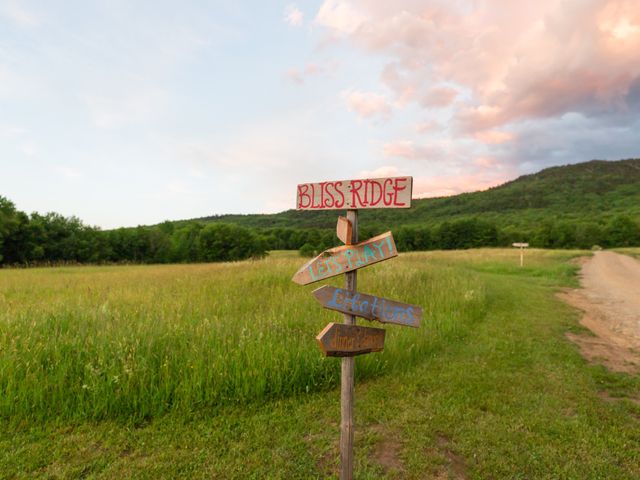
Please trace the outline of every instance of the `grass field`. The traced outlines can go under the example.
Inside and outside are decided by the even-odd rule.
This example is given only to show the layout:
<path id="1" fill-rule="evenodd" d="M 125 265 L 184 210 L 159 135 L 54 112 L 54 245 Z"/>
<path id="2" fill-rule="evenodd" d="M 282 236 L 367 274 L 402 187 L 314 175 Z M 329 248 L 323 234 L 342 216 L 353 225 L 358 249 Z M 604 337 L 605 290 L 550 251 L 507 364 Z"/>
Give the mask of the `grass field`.
<path id="1" fill-rule="evenodd" d="M 224 264 L 0 270 L 0 478 L 324 478 L 336 475 L 339 408 L 339 360 L 322 358 L 313 338 L 327 322 L 341 319 L 338 314 L 321 309 L 309 293 L 317 286 L 299 287 L 289 280 L 303 260 L 293 253 L 277 252 L 262 261 Z M 424 320 L 420 330 L 389 326 L 384 352 L 358 357 L 356 396 L 356 458 L 358 478 L 636 478 L 640 475 L 640 380 L 587 365 L 563 333 L 577 329 L 578 314 L 553 296 L 559 288 L 575 284 L 575 265 L 569 261 L 580 252 L 529 250 L 524 268 L 518 267 L 518 252 L 498 249 L 407 254 L 361 271 L 358 290 L 424 306 Z"/>

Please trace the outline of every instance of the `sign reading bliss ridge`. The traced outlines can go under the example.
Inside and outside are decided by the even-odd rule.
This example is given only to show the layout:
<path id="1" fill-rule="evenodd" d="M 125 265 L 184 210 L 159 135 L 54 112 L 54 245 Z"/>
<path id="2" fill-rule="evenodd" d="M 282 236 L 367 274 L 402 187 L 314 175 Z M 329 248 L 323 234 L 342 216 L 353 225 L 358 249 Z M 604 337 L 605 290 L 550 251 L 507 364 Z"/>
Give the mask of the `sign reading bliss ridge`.
<path id="1" fill-rule="evenodd" d="M 370 208 L 410 208 L 411 204 L 412 182 L 412 177 L 395 177 L 387 178 L 356 180 L 345 180 L 300 184 L 297 188 L 297 196 L 296 209 L 301 210 L 365 209 Z"/>
<path id="2" fill-rule="evenodd" d="M 296 209 L 301 210 L 324 210 L 347 209 L 347 217 L 339 217 L 336 230 L 337 237 L 345 244 L 324 251 L 301 267 L 292 278 L 295 283 L 305 285 L 345 273 L 345 288 L 341 289 L 326 285 L 313 292 L 314 297 L 325 308 L 344 313 L 344 324 L 329 323 L 316 337 L 319 347 L 326 356 L 342 357 L 341 382 L 341 434 L 340 443 L 341 465 L 341 480 L 351 480 L 353 476 L 353 412 L 354 356 L 384 350 L 385 329 L 356 326 L 356 316 L 385 323 L 391 323 L 405 326 L 418 327 L 422 317 L 422 309 L 418 306 L 356 292 L 357 270 L 397 256 L 396 246 L 390 231 L 358 243 L 358 209 L 371 208 L 407 208 L 411 207 L 412 177 L 389 178 L 333 181 L 301 184 L 297 187 Z"/>

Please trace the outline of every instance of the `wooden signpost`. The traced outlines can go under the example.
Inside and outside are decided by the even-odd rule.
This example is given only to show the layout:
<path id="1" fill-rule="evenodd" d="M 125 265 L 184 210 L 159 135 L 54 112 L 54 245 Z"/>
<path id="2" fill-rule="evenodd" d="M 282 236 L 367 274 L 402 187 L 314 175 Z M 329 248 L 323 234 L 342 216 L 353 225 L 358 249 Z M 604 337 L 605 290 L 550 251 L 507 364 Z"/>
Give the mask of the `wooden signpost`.
<path id="1" fill-rule="evenodd" d="M 514 247 L 519 247 L 520 249 L 520 266 L 523 267 L 524 261 L 524 249 L 529 247 L 529 243 L 515 242 L 517 243 L 512 243 L 513 248 Z"/>
<path id="2" fill-rule="evenodd" d="M 343 289 L 326 285 L 313 291 L 313 295 L 324 307 L 344 314 L 344 324 L 330 323 L 317 335 L 316 339 L 323 353 L 329 357 L 341 357 L 341 434 L 340 438 L 341 480 L 353 480 L 353 444 L 354 424 L 353 420 L 355 355 L 381 351 L 384 347 L 385 329 L 356 326 L 356 317 L 407 326 L 418 327 L 422 317 L 422 311 L 420 307 L 357 292 L 357 270 L 394 257 L 398 255 L 392 233 L 388 232 L 358 243 L 358 208 L 411 208 L 412 177 L 391 178 L 333 181 L 298 185 L 296 204 L 297 210 L 324 210 L 347 209 L 347 216 L 338 218 L 336 235 L 344 245 L 328 249 L 301 267 L 292 278 L 295 283 L 305 285 L 345 273 L 345 285 Z"/>

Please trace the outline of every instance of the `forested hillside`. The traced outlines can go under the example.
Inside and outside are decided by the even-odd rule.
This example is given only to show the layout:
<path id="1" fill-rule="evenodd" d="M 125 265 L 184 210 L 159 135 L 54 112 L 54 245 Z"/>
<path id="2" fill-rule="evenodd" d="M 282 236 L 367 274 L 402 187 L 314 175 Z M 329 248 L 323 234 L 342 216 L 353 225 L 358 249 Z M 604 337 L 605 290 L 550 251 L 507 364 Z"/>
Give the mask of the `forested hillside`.
<path id="1" fill-rule="evenodd" d="M 359 213 L 363 223 L 397 227 L 409 225 L 433 225 L 448 220 L 481 216 L 486 220 L 496 221 L 500 226 L 511 225 L 529 226 L 531 222 L 553 218 L 558 220 L 609 219 L 618 214 L 640 216 L 640 158 L 616 161 L 593 161 L 571 165 L 549 168 L 534 174 L 522 176 L 512 181 L 488 190 L 440 198 L 414 199 L 412 208 L 408 210 L 364 210 Z M 335 213 L 330 211 L 289 211 L 268 215 L 223 215 L 200 218 L 199 221 L 223 221 L 254 227 L 294 227 L 333 228 L 335 221 Z"/>
<path id="2" fill-rule="evenodd" d="M 616 161 L 595 161 L 546 169 L 485 191 L 440 198 L 414 200 L 413 208 L 405 210 L 363 210 L 360 215 L 362 239 L 392 228 L 399 250 L 453 249 L 486 246 L 506 246 L 515 241 L 528 241 L 532 246 L 547 248 L 575 248 L 640 246 L 640 159 Z M 117 262 L 156 263 L 236 260 L 264 255 L 268 249 L 299 249 L 308 254 L 336 245 L 335 231 L 336 211 L 300 212 L 292 210 L 270 215 L 226 215 L 105 231 L 85 225 L 75 217 L 67 218 L 54 213 L 29 215 L 18 210 L 10 200 L 0 196 L 0 264 L 34 264 L 69 261 L 87 263 Z"/>
<path id="3" fill-rule="evenodd" d="M 545 169 L 538 173 L 525 176 L 491 189 L 448 197 L 415 200 L 410 210 L 363 210 L 360 214 L 361 223 L 368 234 L 391 228 L 396 235 L 400 248 L 407 250 L 465 248 L 480 246 L 503 246 L 515 241 L 528 241 L 535 246 L 549 248 L 590 248 L 595 245 L 605 246 L 640 245 L 640 158 L 616 161 L 594 161 Z M 226 215 L 197 219 L 206 222 L 232 222 L 240 225 L 260 228 L 263 232 L 287 240 L 287 230 L 314 228 L 326 233 L 334 228 L 336 213 L 329 211 L 305 212 L 289 211 L 271 215 Z M 315 238 L 311 238 L 308 244 L 322 247 Z"/>

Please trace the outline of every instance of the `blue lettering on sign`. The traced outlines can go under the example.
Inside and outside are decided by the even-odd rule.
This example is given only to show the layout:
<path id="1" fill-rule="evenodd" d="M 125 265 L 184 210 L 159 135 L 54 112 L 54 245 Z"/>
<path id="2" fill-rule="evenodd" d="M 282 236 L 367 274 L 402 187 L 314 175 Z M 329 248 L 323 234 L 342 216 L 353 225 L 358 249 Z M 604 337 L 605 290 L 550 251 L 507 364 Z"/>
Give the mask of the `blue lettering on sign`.
<path id="1" fill-rule="evenodd" d="M 341 306 L 340 305 L 337 300 L 339 295 L 343 292 L 343 290 L 339 288 L 335 289 L 335 290 L 331 300 L 328 302 L 328 306 L 337 307 Z"/>
<path id="2" fill-rule="evenodd" d="M 369 257 L 370 257 L 374 260 L 376 260 L 375 254 L 374 253 L 372 249 L 367 245 L 365 245 L 363 249 L 364 253 L 364 259 L 365 263 L 369 261 Z"/>

